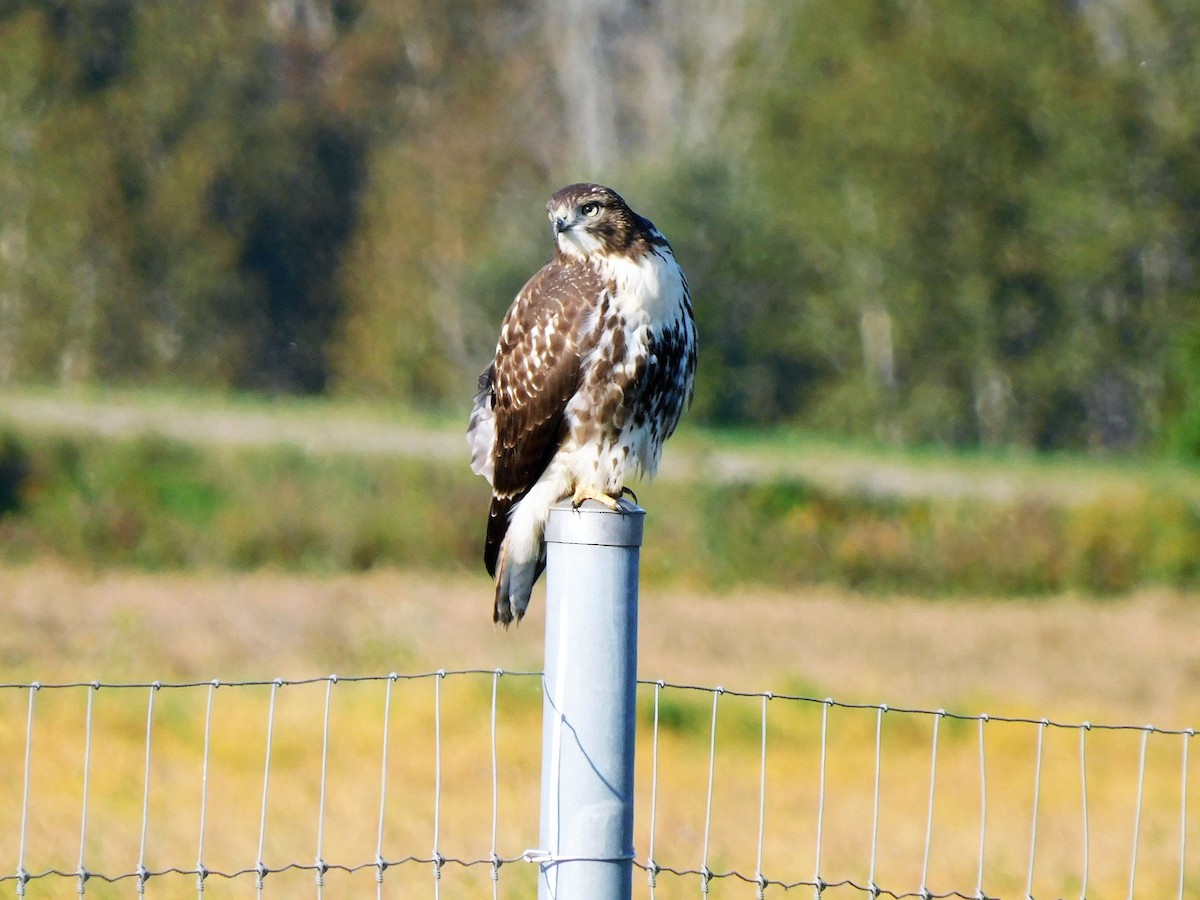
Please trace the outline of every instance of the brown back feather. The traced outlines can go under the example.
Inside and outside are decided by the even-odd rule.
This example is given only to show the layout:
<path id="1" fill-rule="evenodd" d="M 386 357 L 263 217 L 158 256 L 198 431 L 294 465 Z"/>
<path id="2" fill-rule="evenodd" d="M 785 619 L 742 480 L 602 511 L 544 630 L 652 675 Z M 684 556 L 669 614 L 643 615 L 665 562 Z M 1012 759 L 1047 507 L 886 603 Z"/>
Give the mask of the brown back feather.
<path id="1" fill-rule="evenodd" d="M 578 387 L 581 355 L 587 351 L 574 343 L 601 285 L 593 268 L 555 256 L 524 286 L 505 318 L 495 360 L 493 380 L 495 427 L 493 498 L 489 514 L 484 556 L 489 573 L 493 575 L 512 507 L 520 501 L 541 476 L 566 437 L 565 408 Z M 540 365 L 532 362 L 536 353 L 541 355 Z"/>

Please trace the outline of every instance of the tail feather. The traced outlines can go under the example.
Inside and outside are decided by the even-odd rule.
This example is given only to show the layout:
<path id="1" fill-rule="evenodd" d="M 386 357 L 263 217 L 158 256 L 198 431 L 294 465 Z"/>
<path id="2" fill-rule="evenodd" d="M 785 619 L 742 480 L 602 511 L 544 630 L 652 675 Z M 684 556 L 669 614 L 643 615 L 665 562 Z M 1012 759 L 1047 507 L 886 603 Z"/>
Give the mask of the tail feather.
<path id="1" fill-rule="evenodd" d="M 493 484 L 495 460 L 494 455 L 495 432 L 494 393 L 493 387 L 494 365 L 490 365 L 479 377 L 479 389 L 475 397 L 467 431 L 467 440 L 471 453 L 471 468 L 473 472 L 484 477 L 489 484 Z"/>
<path id="2" fill-rule="evenodd" d="M 507 628 L 514 620 L 519 624 L 529 605 L 533 586 L 544 570 L 546 563 L 545 543 L 540 544 L 538 557 L 531 560 L 514 560 L 510 555 L 507 539 L 500 548 L 496 573 L 496 590 L 493 621 Z"/>
<path id="3" fill-rule="evenodd" d="M 555 472 L 544 476 L 529 490 L 515 498 L 493 493 L 484 551 L 484 560 L 489 572 L 496 580 L 496 596 L 494 608 L 494 621 L 506 625 L 520 620 L 528 606 L 533 585 L 546 567 L 546 552 L 544 533 L 551 506 L 555 499 L 568 493 Z"/>
<path id="4" fill-rule="evenodd" d="M 509 525 L 510 515 L 515 502 L 511 499 L 494 494 L 490 506 L 486 532 L 483 558 L 488 575 L 495 577 L 497 573 L 497 567 L 502 545 L 506 536 Z"/>

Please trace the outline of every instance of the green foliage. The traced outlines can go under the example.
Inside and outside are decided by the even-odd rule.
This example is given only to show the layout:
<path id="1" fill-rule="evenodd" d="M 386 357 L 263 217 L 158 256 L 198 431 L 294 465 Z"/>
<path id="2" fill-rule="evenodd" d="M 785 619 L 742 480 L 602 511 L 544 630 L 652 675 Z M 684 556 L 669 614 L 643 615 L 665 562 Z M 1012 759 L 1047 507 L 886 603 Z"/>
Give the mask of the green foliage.
<path id="1" fill-rule="evenodd" d="M 254 569 L 266 566 L 306 571 L 356 571 L 383 565 L 482 571 L 480 555 L 487 496 L 483 483 L 460 465 L 362 456 L 311 455 L 292 448 L 203 449 L 150 436 L 129 441 L 28 436 L 9 430 L 0 441 L 0 487 L 15 499 L 0 508 L 0 560 L 20 560 L 48 554 L 82 566 L 130 565 L 154 569 L 209 567 Z M 868 591 L 1024 595 L 1073 590 L 1105 596 L 1149 584 L 1200 587 L 1200 511 L 1193 500 L 1144 473 L 1124 486 L 1076 503 L 1054 503 L 1033 497 L 994 502 L 950 496 L 882 497 L 786 479 L 751 484 L 660 482 L 646 488 L 650 510 L 642 570 L 649 583 L 683 583 L 716 590 L 751 584 L 782 587 L 828 581 Z M 665 711 L 686 724 L 687 708 Z"/>
<path id="2" fill-rule="evenodd" d="M 27 499 L 0 521 L 5 557 L 16 560 L 47 552 L 83 566 L 132 565 L 154 568 L 203 566 L 253 568 L 270 565 L 309 570 L 363 570 L 382 563 L 436 567 L 463 564 L 478 557 L 475 536 L 459 518 L 445 515 L 440 503 L 467 505 L 481 500 L 475 477 L 442 466 L 309 456 L 294 450 L 205 451 L 152 436 L 131 441 L 97 442 L 60 437 L 20 440 L 27 462 L 20 496 Z"/>
<path id="3" fill-rule="evenodd" d="M 1170 362 L 1165 416 L 1167 423 L 1163 436 L 1165 445 L 1172 454 L 1185 459 L 1200 460 L 1200 325 L 1191 322 L 1178 330 Z"/>
<path id="4" fill-rule="evenodd" d="M 550 251 L 540 206 L 552 189 L 572 179 L 610 180 L 669 234 L 691 280 L 703 343 L 694 418 L 730 426 L 789 423 L 906 444 L 1116 450 L 1157 447 L 1200 458 L 1194 325 L 1200 236 L 1200 127 L 1195 12 L 1185 0 L 1107 4 L 862 2 L 707 6 L 676 22 L 654 4 L 599 4 L 578 21 L 531 5 L 465 0 L 318 0 L 308 3 L 180 3 L 169 0 L 20 0 L 0 10 L 0 379 L 174 383 L 386 396 L 432 407 L 466 403 L 513 293 Z M 607 37 L 598 47 L 578 38 L 594 24 Z"/>
<path id="5" fill-rule="evenodd" d="M 1096 23 L 1064 6 L 1025 2 L 930 9 L 883 0 L 843 8 L 819 3 L 796 7 L 787 31 L 790 80 L 763 85 L 766 108 L 756 155 L 761 175 L 782 200 L 799 247 L 821 266 L 827 290 L 813 292 L 809 302 L 829 310 L 808 320 L 843 322 L 844 336 L 826 335 L 846 355 L 825 396 L 813 395 L 813 417 L 851 432 L 873 423 L 878 434 L 907 440 L 1053 447 L 1128 446 L 1142 441 L 1154 420 L 1165 349 L 1178 314 L 1174 294 L 1192 283 L 1169 259 L 1172 239 L 1165 220 L 1175 198 L 1161 192 L 1162 160 L 1154 146 L 1160 127 L 1144 104 L 1145 76 L 1127 62 L 1097 53 Z M 857 328 L 863 334 L 861 363 L 846 339 Z M 890 326 L 873 337 L 868 316 Z"/>
<path id="6" fill-rule="evenodd" d="M 682 692 L 671 691 L 660 695 L 657 712 L 657 724 L 662 731 L 678 734 L 693 734 L 702 733 L 706 724 L 711 720 L 711 702 L 701 695 L 690 696 Z M 655 724 L 655 709 L 652 696 L 644 694 L 639 699 L 639 716 L 645 727 L 650 728 Z"/>
<path id="7" fill-rule="evenodd" d="M 15 432 L 4 430 L 0 432 L 0 518 L 7 513 L 19 511 L 23 504 L 28 487 L 31 465 L 29 454 L 23 442 Z"/>
<path id="8" fill-rule="evenodd" d="M 28 296 L 27 314 L 12 325 L 21 336 L 16 374 L 59 374 L 70 380 L 150 377 L 308 392 L 322 390 L 330 376 L 329 342 L 344 315 L 345 299 L 336 287 L 342 252 L 355 228 L 366 164 L 366 130 L 375 121 L 352 115 L 322 72 L 356 35 L 353 14 L 339 15 L 340 30 L 314 22 L 269 21 L 261 9 L 232 4 L 209 6 L 155 2 L 61 0 L 24 16 L 10 42 L 41 41 L 40 92 L 52 102 L 22 123 L 34 142 L 26 222 L 32 254 L 18 288 Z"/>
<path id="9" fill-rule="evenodd" d="M 700 369 L 693 414 L 703 421 L 764 423 L 791 419 L 799 413 L 813 388 L 836 373 L 811 326 L 813 316 L 806 299 L 821 288 L 815 268 L 795 248 L 792 237 L 779 226 L 762 219 L 762 209 L 726 167 L 709 162 L 680 167 L 671 178 L 656 185 L 655 193 L 663 198 L 654 220 L 672 238 L 675 251 L 685 267 L 694 299 L 704 363 Z"/>
<path id="10" fill-rule="evenodd" d="M 1072 590 L 1105 596 L 1149 584 L 1195 586 L 1200 575 L 1200 513 L 1192 501 L 1154 489 L 1121 491 L 1074 505 L 1031 499 L 997 502 L 934 496 L 910 499 L 825 490 L 803 482 L 781 480 L 749 485 L 716 485 L 701 489 L 655 489 L 653 514 L 648 521 L 644 570 L 651 579 L 682 579 L 704 587 L 731 588 L 742 585 L 782 586 L 829 582 L 875 592 L 958 593 L 1032 595 Z"/>

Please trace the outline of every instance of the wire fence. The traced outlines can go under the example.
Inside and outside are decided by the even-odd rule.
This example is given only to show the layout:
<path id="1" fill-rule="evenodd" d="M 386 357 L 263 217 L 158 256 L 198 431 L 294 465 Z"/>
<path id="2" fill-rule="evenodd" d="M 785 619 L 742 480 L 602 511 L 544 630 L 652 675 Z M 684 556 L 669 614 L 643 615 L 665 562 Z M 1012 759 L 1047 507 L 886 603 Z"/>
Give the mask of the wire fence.
<path id="1" fill-rule="evenodd" d="M 0 685 L 0 862 L 0 896 L 294 897 L 528 897 L 536 890 L 540 719 L 543 688 L 541 673 L 481 669 L 295 680 Z M 1098 724 L 850 703 L 825 698 L 643 680 L 638 686 L 635 895 L 645 897 L 762 897 L 794 892 L 819 897 L 1200 897 L 1187 839 L 1198 826 L 1187 799 L 1193 728 Z"/>

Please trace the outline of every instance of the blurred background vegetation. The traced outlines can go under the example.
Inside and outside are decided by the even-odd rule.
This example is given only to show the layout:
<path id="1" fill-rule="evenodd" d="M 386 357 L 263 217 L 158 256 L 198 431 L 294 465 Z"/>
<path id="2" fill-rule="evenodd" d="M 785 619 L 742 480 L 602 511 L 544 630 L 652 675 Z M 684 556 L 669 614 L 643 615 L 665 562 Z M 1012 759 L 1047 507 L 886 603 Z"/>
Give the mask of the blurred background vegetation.
<path id="1" fill-rule="evenodd" d="M 1000 5 L 884 0 L 827 3 L 529 0 L 0 0 L 0 387 L 0 400 L 63 385 L 69 397 L 149 389 L 182 411 L 203 397 L 255 396 L 329 403 L 318 430 L 353 403 L 416 417 L 420 429 L 457 433 L 510 298 L 551 251 L 542 205 L 557 186 L 585 178 L 613 184 L 669 234 L 693 285 L 703 361 L 692 416 L 691 478 L 648 489 L 666 554 L 648 559 L 647 574 L 718 586 L 753 577 L 788 584 L 809 579 L 924 591 L 1119 591 L 1142 583 L 1200 584 L 1200 505 L 1193 470 L 1200 455 L 1200 31 L 1191 0 L 1011 0 Z M 159 437 L 51 435 L 12 422 L 0 431 L 0 557 L 16 561 L 48 553 L 84 564 L 361 569 L 380 564 L 478 566 L 476 523 L 438 515 L 439 508 L 480 508 L 487 490 L 446 452 L 401 459 L 278 448 L 199 447 Z M 813 448 L 786 435 L 831 436 L 841 456 L 876 447 L 866 464 L 905 470 L 880 492 L 803 474 L 708 479 L 704 462 L 730 440 L 736 451 L 811 457 Z M 999 459 L 1005 483 L 1036 485 L 1005 493 L 906 490 L 904 483 L 932 449 Z M 1080 487 L 1110 462 L 1126 463 L 1119 490 L 1047 493 L 1063 454 L 1077 461 L 1065 481 Z M 1012 462 L 1053 451 L 1045 467 Z"/>
<path id="2" fill-rule="evenodd" d="M 286 0 L 0 0 L 0 576 L 8 678 L 88 677 L 150 666 L 154 678 L 441 666 L 460 649 L 498 664 L 540 659 L 531 628 L 496 640 L 480 553 L 487 485 L 469 472 L 462 434 L 471 397 L 511 298 L 552 249 L 543 204 L 558 186 L 585 179 L 612 184 L 669 235 L 692 285 L 703 345 L 695 404 L 655 483 L 635 486 L 648 515 L 643 579 L 685 598 L 648 642 L 655 678 L 703 665 L 701 681 L 862 698 L 923 683 L 931 708 L 984 698 L 989 711 L 1064 717 L 1082 701 L 1053 672 L 1069 671 L 1087 691 L 1086 715 L 1195 720 L 1195 661 L 1139 648 L 1195 647 L 1200 541 L 1200 26 L 1195 0 Z M 665 738 L 690 748 L 673 773 L 704 773 L 711 744 L 698 707 L 678 706 Z M 1015 626 L 993 633 L 980 598 L 1060 597 L 1055 618 L 1035 629 L 1014 601 Z M 0 730 L 2 794 L 18 795 L 29 696 Z M 869 731 L 845 730 L 830 785 L 859 795 Z M 1124 596 L 1157 627 L 1098 625 L 1071 598 Z M 68 763 L 34 767 L 67 812 L 30 819 L 56 847 L 78 810 L 60 784 Z M 242 775 L 259 771 L 260 751 L 241 726 L 213 760 Z M 80 748 L 77 719 L 39 711 L 37 747 Z M 783 589 L 782 602 L 827 600 L 803 626 L 752 600 L 756 585 Z M 887 606 L 849 603 L 847 591 L 935 598 L 928 619 L 899 604 L 869 637 Z M 732 719 L 740 770 L 758 777 L 758 714 Z M 1021 757 L 1002 744 L 1009 768 L 988 763 L 997 796 L 1027 796 Z M 141 720 L 121 714 L 128 767 L 101 768 L 110 776 L 141 770 Z M 886 741 L 927 766 L 927 735 L 893 722 Z M 1038 862 L 1079 854 L 1074 831 L 1049 828 Z M 486 693 L 449 707 L 466 733 L 488 719 Z M 324 576 L 391 567 L 396 572 L 349 591 Z M 139 791 L 119 783 L 112 821 L 134 822 Z M 155 739 L 195 744 L 192 719 L 174 717 Z M 264 568 L 297 573 L 277 587 L 235 574 Z M 697 614 L 705 592 L 730 601 L 726 618 Z M 134 582 L 102 583 L 113 566 L 144 570 Z M 1175 759 L 1169 787 L 1146 792 L 1177 810 Z M 969 617 L 943 618 L 955 594 L 972 604 Z M 679 835 L 697 834 L 701 819 L 680 814 Z M 758 787 L 717 778 L 743 801 Z M 972 733 L 950 729 L 942 739 L 966 749 Z M 948 833 L 972 836 L 977 823 L 955 820 Z M 456 807 L 478 811 L 468 781 Z M 749 814 L 717 816 L 744 833 Z M 789 755 L 813 748 L 788 735 Z"/>
<path id="3" fill-rule="evenodd" d="M 791 424 L 905 444 L 1200 453 L 1200 30 L 1191 0 L 1029 0 L 967 5 L 918 0 L 856 0 L 852 3 L 488 0 L 4 0 L 0 23 L 0 382 L 135 383 L 375 396 L 411 404 L 463 407 L 511 296 L 550 250 L 541 207 L 553 188 L 580 178 L 612 183 L 671 236 L 695 291 L 704 353 L 694 420 L 715 425 Z"/>

